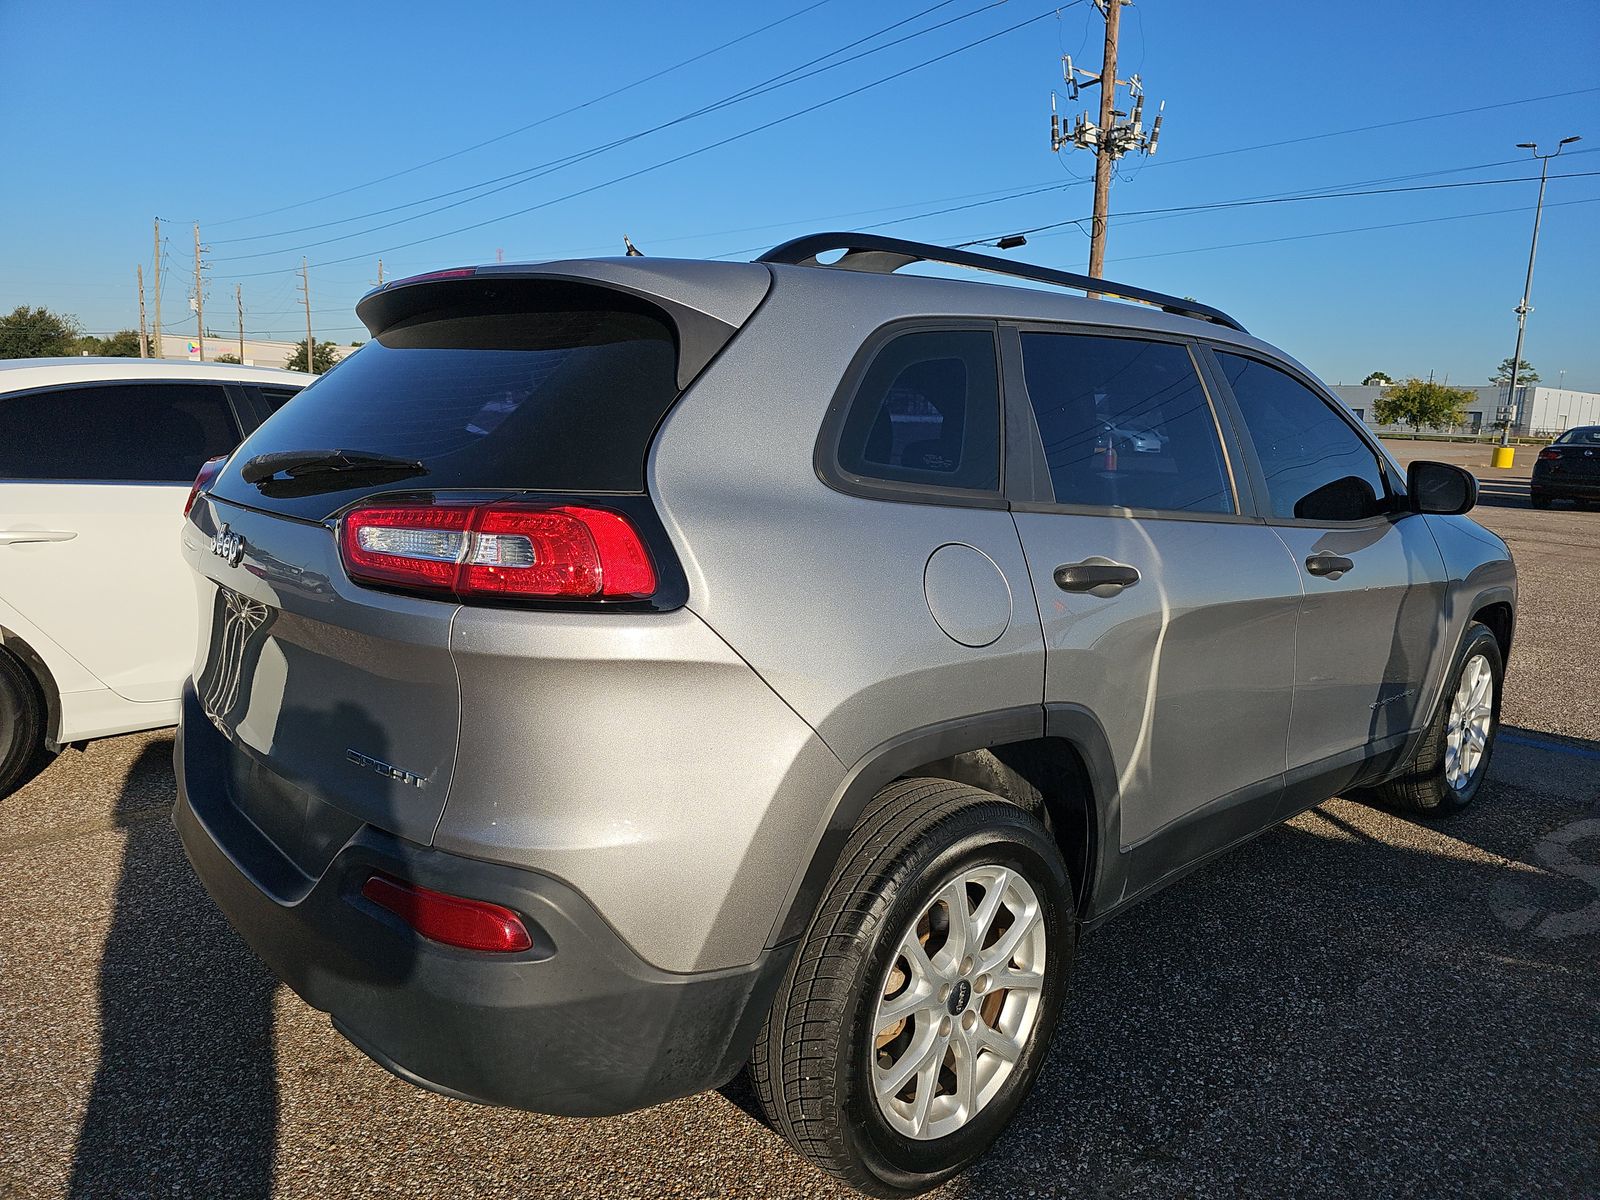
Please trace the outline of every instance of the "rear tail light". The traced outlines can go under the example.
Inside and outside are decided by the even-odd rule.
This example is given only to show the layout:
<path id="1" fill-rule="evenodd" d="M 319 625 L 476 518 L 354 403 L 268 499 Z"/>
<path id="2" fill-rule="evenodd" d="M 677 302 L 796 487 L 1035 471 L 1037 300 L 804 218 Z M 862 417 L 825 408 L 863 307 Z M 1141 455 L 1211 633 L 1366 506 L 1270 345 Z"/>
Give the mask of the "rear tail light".
<path id="1" fill-rule="evenodd" d="M 1563 456 L 1563 452 L 1556 448 L 1550 447 L 1541 450 L 1538 456 L 1539 460 L 1550 461 L 1560 460 Z"/>
<path id="2" fill-rule="evenodd" d="M 398 916 L 424 937 L 452 946 L 475 951 L 509 953 L 532 948 L 532 939 L 520 916 L 508 908 L 487 902 L 463 898 L 435 891 L 380 874 L 372 874 L 363 885 L 361 893 L 364 898 Z"/>
<path id="3" fill-rule="evenodd" d="M 229 457 L 225 455 L 212 458 L 203 463 L 189 492 L 183 510 L 185 517 L 189 514 L 199 494 L 208 487 L 218 474 Z"/>
<path id="4" fill-rule="evenodd" d="M 541 506 L 506 503 L 475 505 L 406 505 L 355 509 L 341 521 L 341 549 L 347 573 L 353 580 L 451 594 L 459 598 L 642 599 L 654 594 L 658 582 L 652 561 L 637 531 L 623 515 L 607 510 L 576 505 Z"/>

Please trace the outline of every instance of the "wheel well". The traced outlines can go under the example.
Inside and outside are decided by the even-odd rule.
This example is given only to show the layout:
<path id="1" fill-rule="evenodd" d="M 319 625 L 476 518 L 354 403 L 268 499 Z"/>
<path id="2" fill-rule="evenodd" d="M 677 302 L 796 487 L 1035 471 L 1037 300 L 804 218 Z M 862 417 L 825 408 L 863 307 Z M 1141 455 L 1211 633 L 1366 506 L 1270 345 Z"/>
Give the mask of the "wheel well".
<path id="1" fill-rule="evenodd" d="M 1498 602 L 1484 607 L 1474 612 L 1472 619 L 1487 626 L 1495 636 L 1501 653 L 1502 661 L 1508 660 L 1514 626 L 1514 614 L 1510 604 L 1506 602 Z"/>
<path id="2" fill-rule="evenodd" d="M 24 673 L 32 682 L 44 713 L 44 732 L 47 746 L 54 748 L 61 728 L 61 710 L 58 690 L 47 666 L 29 644 L 0 626 L 0 654 L 8 654 L 22 666 Z"/>
<path id="3" fill-rule="evenodd" d="M 1079 913 L 1086 911 L 1096 859 L 1093 786 L 1087 764 L 1075 746 L 1063 737 L 1042 737 L 959 753 L 931 761 L 904 772 L 901 777 L 936 777 L 963 782 L 999 796 L 1037 815 L 1054 838 L 1072 875 Z"/>

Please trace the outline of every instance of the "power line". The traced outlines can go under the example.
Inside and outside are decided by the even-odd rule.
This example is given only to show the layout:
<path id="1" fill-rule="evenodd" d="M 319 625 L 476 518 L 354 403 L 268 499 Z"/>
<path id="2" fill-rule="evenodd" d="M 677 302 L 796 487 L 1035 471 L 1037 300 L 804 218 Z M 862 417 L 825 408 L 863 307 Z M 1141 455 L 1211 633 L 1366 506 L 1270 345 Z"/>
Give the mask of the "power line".
<path id="1" fill-rule="evenodd" d="M 1538 176 L 1519 177 L 1382 188 L 1349 189 L 1307 194 L 1254 198 L 1128 211 L 1111 214 L 1120 217 L 1170 215 L 1295 203 L 1308 201 L 1461 189 L 1536 181 Z M 1079 223 L 1083 218 L 1050 223 L 1006 232 L 1024 235 L 1030 235 Z M 1558 174 L 1552 178 L 1579 178 L 1600 175 L 1600 171 Z"/>
<path id="2" fill-rule="evenodd" d="M 288 236 L 380 216 L 470 192 L 478 194 L 386 224 L 308 244 L 233 256 L 233 261 L 307 249 L 377 231 L 446 211 L 547 175 L 651 135 L 865 58 L 1000 6 L 1006 0 L 992 0 L 978 8 L 852 56 L 817 68 L 816 65 L 956 2 L 951 0 L 941 0 L 929 7 L 806 62 L 687 113 L 639 131 L 535 165 L 419 199 L 363 213 L 286 230 L 219 240 L 219 244 L 247 242 Z"/>
<path id="3" fill-rule="evenodd" d="M 1026 27 L 1054 14 L 1061 7 L 1067 7 L 1085 0 L 1072 0 L 1070 5 L 1055 6 L 1005 28 L 862 85 L 740 132 L 602 182 L 511 212 L 492 217 L 458 228 L 399 244 L 314 264 L 319 267 L 352 261 L 428 243 L 510 219 L 595 192 L 703 154 L 786 123 L 933 65 Z M 286 273 L 287 269 L 279 269 L 243 274 L 236 278 L 247 278 Z"/>
<path id="4" fill-rule="evenodd" d="M 993 196 L 993 199 L 935 209 L 861 226 L 860 232 L 868 232 L 954 212 L 979 208 L 1086 184 L 1087 179 L 1076 179 L 996 193 L 978 193 L 979 196 Z M 1521 163 L 1522 159 L 1503 159 L 1472 165 L 1322 186 L 1352 188 L 1478 170 Z M 834 216 L 793 220 L 754 228 L 761 229 L 806 226 L 812 227 L 834 218 Z M 766 243 L 718 253 L 708 257 L 717 259 L 734 258 L 768 249 Z M 1242 199 L 1253 200 L 1282 196 L 1287 197 L 1302 195 L 1316 189 L 1303 188 Z M 687 235 L 681 238 L 656 239 L 662 241 L 684 240 L 688 238 L 713 237 L 750 230 L 728 230 L 707 234 Z M 971 244 L 992 240 L 1001 234 L 989 233 L 973 239 Z M 1063 227 L 1091 219 L 1086 217 L 1057 223 Z M 1007 228 L 1000 233 L 1026 233 L 1032 231 Z M 1600 147 L 1571 154 L 1600 152 Z M 836 216 L 848 216 L 860 214 L 836 214 Z M 1145 217 L 1149 220 L 1163 217 Z M 1176 212 L 1165 215 L 1181 215 Z M 1134 216 L 1130 213 L 1118 216 Z"/>
<path id="5" fill-rule="evenodd" d="M 1198 247 L 1187 247 L 1173 250 L 1118 257 L 1123 262 L 1281 243 L 1431 224 L 1490 216 L 1530 212 L 1533 206 L 1521 206 L 1459 214 L 1453 214 L 1334 230 L 1330 230 Z M 1600 196 L 1583 199 L 1546 203 L 1546 208 L 1583 204 L 1600 203 Z"/>
<path id="6" fill-rule="evenodd" d="M 817 0 L 811 4 L 749 32 L 650 74 L 576 105 L 465 147 L 390 174 L 319 196 L 260 212 L 211 222 L 213 226 L 226 225 L 259 218 L 320 202 L 383 183 L 469 153 L 588 108 L 681 69 L 798 18 L 833 1 Z"/>

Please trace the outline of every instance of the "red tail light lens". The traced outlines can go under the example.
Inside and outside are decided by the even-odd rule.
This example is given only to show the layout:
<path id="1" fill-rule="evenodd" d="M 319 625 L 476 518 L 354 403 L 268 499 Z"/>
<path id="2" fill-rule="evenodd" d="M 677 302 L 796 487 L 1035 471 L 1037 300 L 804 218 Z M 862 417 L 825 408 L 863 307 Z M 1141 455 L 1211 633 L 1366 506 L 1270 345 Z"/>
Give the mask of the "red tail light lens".
<path id="1" fill-rule="evenodd" d="M 1540 451 L 1538 458 L 1545 461 L 1560 460 L 1563 456 L 1563 452 L 1556 448 L 1552 447 L 1548 447 Z"/>
<path id="2" fill-rule="evenodd" d="M 657 577 L 648 552 L 635 528 L 624 516 L 608 510 L 572 505 L 485 504 L 476 506 L 414 505 L 357 509 L 346 515 L 341 524 L 341 547 L 346 569 L 353 580 L 450 593 L 464 600 L 487 597 L 519 597 L 561 599 L 646 598 L 656 591 Z"/>
<path id="3" fill-rule="evenodd" d="M 189 492 L 183 510 L 185 517 L 190 513 L 199 494 L 210 485 L 225 464 L 228 456 L 219 456 L 210 459 L 203 463 Z"/>
<path id="4" fill-rule="evenodd" d="M 424 937 L 449 945 L 474 951 L 508 953 L 532 948 L 532 939 L 520 916 L 510 909 L 484 901 L 472 900 L 441 893 L 380 874 L 373 874 L 363 885 L 361 894 L 368 900 L 397 915 Z"/>

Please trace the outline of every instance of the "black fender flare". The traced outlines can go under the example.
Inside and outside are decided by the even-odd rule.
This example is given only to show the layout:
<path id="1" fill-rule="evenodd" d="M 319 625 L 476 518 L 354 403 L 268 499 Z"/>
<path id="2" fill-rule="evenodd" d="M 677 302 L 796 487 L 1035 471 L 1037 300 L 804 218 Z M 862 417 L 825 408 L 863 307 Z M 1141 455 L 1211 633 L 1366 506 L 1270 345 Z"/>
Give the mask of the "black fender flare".
<path id="1" fill-rule="evenodd" d="M 1106 907 L 1120 895 L 1122 877 L 1116 868 L 1120 826 L 1116 771 L 1107 738 L 1098 720 L 1084 707 L 1069 704 L 1023 706 L 965 716 L 904 732 L 867 752 L 851 767 L 831 799 L 823 828 L 808 861 L 797 870 L 795 883 L 769 937 L 769 946 L 787 942 L 803 934 L 839 862 L 845 844 L 867 806 L 882 787 L 918 765 L 967 752 L 1047 737 L 1058 737 L 1072 744 L 1088 767 L 1092 794 L 1087 798 L 1092 812 L 1094 846 L 1099 849 L 1091 858 L 1091 878 L 1086 881 L 1085 916 Z M 1106 896 L 1107 886 L 1114 884 L 1117 896 Z"/>

